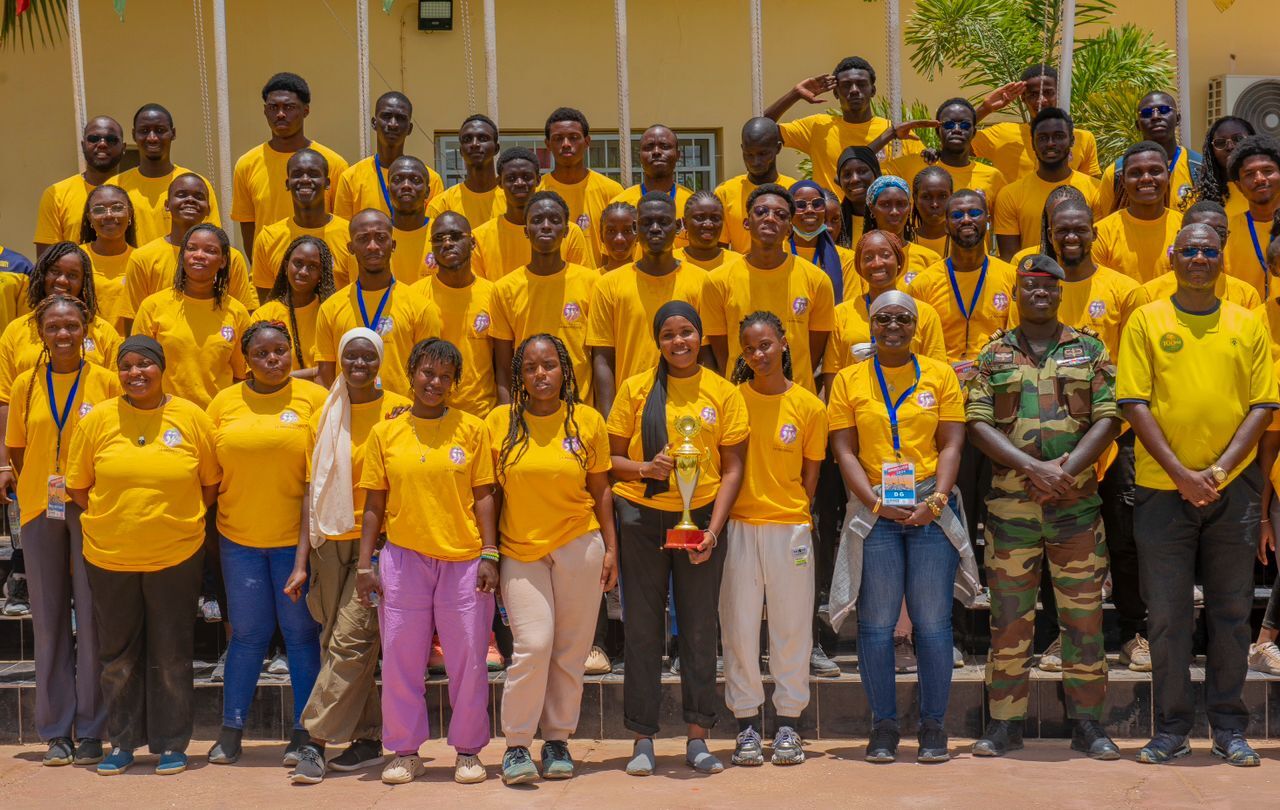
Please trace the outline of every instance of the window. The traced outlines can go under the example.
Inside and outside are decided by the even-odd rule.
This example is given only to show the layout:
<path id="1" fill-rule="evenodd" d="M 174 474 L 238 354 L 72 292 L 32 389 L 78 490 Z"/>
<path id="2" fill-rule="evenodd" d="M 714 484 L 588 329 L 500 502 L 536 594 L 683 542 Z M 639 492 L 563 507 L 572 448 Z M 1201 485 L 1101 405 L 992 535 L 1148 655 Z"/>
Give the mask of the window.
<path id="1" fill-rule="evenodd" d="M 719 182 L 717 163 L 718 153 L 718 133 L 705 131 L 677 131 L 682 157 L 677 170 L 677 182 L 693 190 L 714 189 Z M 594 132 L 586 160 L 588 167 L 620 182 L 619 139 L 617 132 Z M 465 176 L 465 166 L 461 156 L 456 133 L 435 133 L 436 167 L 447 187 L 462 181 Z M 543 171 L 549 171 L 553 166 L 552 154 L 545 148 L 542 132 L 511 132 L 503 131 L 500 138 L 502 149 L 518 146 L 531 149 L 538 155 Z M 639 143 L 642 132 L 634 132 L 631 140 L 633 177 L 635 183 L 640 179 Z"/>

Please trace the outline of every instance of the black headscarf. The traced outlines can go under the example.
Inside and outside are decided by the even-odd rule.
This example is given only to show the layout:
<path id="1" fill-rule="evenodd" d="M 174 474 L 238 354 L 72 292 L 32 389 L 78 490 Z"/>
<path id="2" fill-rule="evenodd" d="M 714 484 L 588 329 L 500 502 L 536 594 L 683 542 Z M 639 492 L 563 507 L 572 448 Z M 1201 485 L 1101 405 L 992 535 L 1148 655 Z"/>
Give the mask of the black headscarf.
<path id="1" fill-rule="evenodd" d="M 644 460 L 651 460 L 667 447 L 669 439 L 666 414 L 668 367 L 665 357 L 660 356 L 655 373 L 654 383 L 646 399 L 642 414 L 641 429 Z M 684 317 L 693 325 L 701 338 L 703 334 L 703 325 L 697 310 L 685 301 L 670 301 L 662 306 L 655 315 L 653 326 L 653 335 L 656 343 L 665 321 L 673 317 Z M 649 479 L 646 483 L 645 497 L 651 497 L 669 490 L 669 481 Z"/>
<path id="2" fill-rule="evenodd" d="M 161 345 L 150 337 L 143 335 L 132 335 L 122 342 L 117 353 L 117 366 L 126 353 L 134 353 L 148 358 L 158 365 L 163 373 L 166 365 L 164 351 Z"/>
<path id="3" fill-rule="evenodd" d="M 881 177 L 882 171 L 877 154 L 867 146 L 853 146 L 845 149 L 840 155 L 837 162 L 837 187 L 840 170 L 848 160 L 858 160 L 869 167 L 874 178 Z M 854 242 L 852 238 L 854 212 L 851 201 L 842 197 L 841 210 L 842 227 L 840 243 L 847 247 L 852 247 Z M 865 216 L 869 216 L 869 208 Z"/>

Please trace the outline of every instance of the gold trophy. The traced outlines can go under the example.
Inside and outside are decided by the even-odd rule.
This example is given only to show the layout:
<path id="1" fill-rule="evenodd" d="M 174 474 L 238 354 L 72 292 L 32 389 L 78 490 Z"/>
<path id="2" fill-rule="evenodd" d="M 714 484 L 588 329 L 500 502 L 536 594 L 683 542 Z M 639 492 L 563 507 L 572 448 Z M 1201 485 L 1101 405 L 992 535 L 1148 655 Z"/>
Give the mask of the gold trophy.
<path id="1" fill-rule="evenodd" d="M 703 530 L 694 523 L 690 512 L 692 499 L 700 477 L 700 466 L 704 453 L 693 443 L 693 439 L 702 429 L 701 420 L 695 416 L 685 415 L 676 420 L 675 429 L 682 439 L 678 446 L 671 452 L 674 462 L 673 477 L 683 505 L 681 521 L 667 531 L 665 549 L 688 550 L 697 548 L 703 542 Z"/>

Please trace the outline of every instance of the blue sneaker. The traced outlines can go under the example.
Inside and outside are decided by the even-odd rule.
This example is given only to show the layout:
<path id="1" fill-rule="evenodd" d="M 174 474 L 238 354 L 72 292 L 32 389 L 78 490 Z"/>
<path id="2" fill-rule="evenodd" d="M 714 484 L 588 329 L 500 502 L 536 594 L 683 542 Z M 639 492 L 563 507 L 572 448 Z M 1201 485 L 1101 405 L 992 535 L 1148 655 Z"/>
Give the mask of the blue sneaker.
<path id="1" fill-rule="evenodd" d="M 1191 752 L 1187 737 L 1165 732 L 1160 732 L 1140 750 L 1136 758 L 1138 762 L 1146 764 L 1165 764 L 1182 757 L 1189 756 Z"/>
<path id="2" fill-rule="evenodd" d="M 171 751 L 167 751 L 161 754 L 155 770 L 156 775 L 173 775 L 181 773 L 187 769 L 187 757 L 185 753 Z"/>
<path id="3" fill-rule="evenodd" d="M 1223 759 L 1229 764 L 1240 767 L 1251 767 L 1260 765 L 1260 757 L 1247 741 L 1242 732 L 1233 730 L 1213 731 L 1213 741 L 1211 749 L 1211 755 Z"/>
<path id="4" fill-rule="evenodd" d="M 112 749 L 111 753 L 97 765 L 97 774 L 106 776 L 124 773 L 134 762 L 133 752 L 116 747 Z"/>

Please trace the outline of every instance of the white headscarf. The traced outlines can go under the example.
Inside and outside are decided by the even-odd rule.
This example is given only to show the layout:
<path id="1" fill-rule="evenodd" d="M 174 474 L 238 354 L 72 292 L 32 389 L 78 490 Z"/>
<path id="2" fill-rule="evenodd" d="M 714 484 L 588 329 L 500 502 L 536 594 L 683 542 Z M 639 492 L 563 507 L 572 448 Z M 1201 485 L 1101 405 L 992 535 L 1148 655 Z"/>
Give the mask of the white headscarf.
<path id="1" fill-rule="evenodd" d="M 869 306 L 868 319 L 880 310 L 888 306 L 900 306 L 918 318 L 918 308 L 914 299 L 906 293 L 896 290 L 890 290 L 878 296 Z M 855 344 L 851 349 L 851 353 L 857 360 L 862 361 L 869 359 L 876 354 L 876 344 L 872 342 Z"/>
<path id="2" fill-rule="evenodd" d="M 381 363 L 385 347 L 380 336 L 370 328 L 358 327 L 345 333 L 340 340 L 337 365 L 338 373 L 323 406 L 313 454 L 310 493 L 310 539 L 312 547 L 320 547 L 327 537 L 339 536 L 349 532 L 355 527 L 351 447 L 351 403 L 346 380 L 342 372 L 341 358 L 344 350 L 353 340 L 364 339 L 373 346 Z"/>

